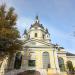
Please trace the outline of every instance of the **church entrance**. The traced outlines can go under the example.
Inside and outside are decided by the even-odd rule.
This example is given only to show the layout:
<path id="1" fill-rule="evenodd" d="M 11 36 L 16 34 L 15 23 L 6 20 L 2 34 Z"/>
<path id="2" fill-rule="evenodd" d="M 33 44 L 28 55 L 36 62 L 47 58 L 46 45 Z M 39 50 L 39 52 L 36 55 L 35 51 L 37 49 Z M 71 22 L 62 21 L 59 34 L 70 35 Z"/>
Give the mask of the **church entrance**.
<path id="1" fill-rule="evenodd" d="M 16 75 L 41 75 L 39 71 L 32 70 L 28 70 L 23 72 L 22 72 Z"/>

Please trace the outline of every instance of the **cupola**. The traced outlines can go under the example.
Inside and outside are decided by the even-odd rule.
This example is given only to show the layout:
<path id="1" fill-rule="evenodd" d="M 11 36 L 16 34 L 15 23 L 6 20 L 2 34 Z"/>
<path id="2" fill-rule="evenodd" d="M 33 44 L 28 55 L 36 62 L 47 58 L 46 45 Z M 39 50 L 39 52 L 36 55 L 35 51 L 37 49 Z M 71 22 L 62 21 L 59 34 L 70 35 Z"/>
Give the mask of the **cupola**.
<path id="1" fill-rule="evenodd" d="M 25 30 L 25 33 L 28 37 L 30 39 L 36 39 L 41 40 L 45 40 L 49 42 L 50 40 L 50 35 L 47 28 L 45 29 L 43 26 L 43 24 L 41 24 L 38 16 L 36 16 L 33 24 L 32 24 L 27 32 Z"/>

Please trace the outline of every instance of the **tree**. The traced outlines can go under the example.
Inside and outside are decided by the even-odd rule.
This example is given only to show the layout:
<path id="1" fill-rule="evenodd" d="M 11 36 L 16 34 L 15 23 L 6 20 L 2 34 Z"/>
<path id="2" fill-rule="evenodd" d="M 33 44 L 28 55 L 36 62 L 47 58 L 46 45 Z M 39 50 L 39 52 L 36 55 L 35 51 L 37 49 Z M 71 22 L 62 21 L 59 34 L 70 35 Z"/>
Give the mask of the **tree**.
<path id="1" fill-rule="evenodd" d="M 70 73 L 73 74 L 74 74 L 74 68 L 71 61 L 67 61 L 67 68 L 68 68 Z"/>
<path id="2" fill-rule="evenodd" d="M 0 8 L 0 52 L 5 55 L 6 54 L 12 55 L 16 50 L 20 50 L 22 47 L 22 42 L 18 39 L 20 36 L 18 29 L 16 27 L 17 16 L 14 11 L 14 9 L 15 8 L 11 7 L 7 10 L 5 3 L 4 5 L 1 5 Z M 0 55 L 1 55 L 1 54 L 0 53 Z"/>

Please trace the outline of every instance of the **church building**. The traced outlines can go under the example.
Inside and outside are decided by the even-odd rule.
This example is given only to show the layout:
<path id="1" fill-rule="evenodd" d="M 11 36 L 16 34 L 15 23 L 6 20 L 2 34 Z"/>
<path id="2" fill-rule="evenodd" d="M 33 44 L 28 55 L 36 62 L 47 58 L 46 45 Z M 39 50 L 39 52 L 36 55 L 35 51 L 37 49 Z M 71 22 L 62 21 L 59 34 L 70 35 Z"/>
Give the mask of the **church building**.
<path id="1" fill-rule="evenodd" d="M 38 16 L 36 16 L 35 21 L 30 27 L 29 29 L 24 31 L 24 35 L 22 39 L 20 40 L 22 40 L 24 44 L 23 45 L 23 50 L 21 50 L 15 53 L 12 59 L 11 63 L 9 67 L 9 69 L 12 69 L 5 74 L 6 75 L 20 75 L 18 74 L 26 71 L 37 71 L 41 74 L 39 75 L 50 75 L 54 74 L 65 75 L 67 74 L 67 71 L 69 71 L 69 65 L 73 65 L 72 66 L 75 70 L 75 54 L 73 54 L 68 52 L 62 47 L 57 44 L 53 44 L 51 41 L 50 35 L 51 36 L 48 30 L 48 29 L 43 27 L 43 24 L 40 23 Z"/>

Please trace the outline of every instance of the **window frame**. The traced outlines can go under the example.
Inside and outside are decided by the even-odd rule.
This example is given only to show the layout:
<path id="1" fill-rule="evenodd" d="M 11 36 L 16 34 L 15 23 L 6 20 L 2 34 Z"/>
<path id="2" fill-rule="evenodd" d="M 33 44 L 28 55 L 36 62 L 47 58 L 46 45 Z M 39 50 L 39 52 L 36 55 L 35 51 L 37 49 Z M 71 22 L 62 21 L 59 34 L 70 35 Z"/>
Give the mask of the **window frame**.
<path id="1" fill-rule="evenodd" d="M 33 67 L 35 67 L 35 60 L 28 60 L 28 66 Z"/>

